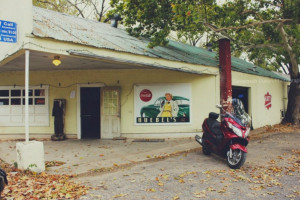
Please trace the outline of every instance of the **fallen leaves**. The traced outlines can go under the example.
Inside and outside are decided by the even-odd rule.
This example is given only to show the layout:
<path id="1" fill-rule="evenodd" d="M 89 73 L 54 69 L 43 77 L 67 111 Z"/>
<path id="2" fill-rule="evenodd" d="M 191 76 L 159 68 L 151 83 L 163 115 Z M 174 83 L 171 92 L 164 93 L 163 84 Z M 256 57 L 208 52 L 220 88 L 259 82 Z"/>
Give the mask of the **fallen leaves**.
<path id="1" fill-rule="evenodd" d="M 59 161 L 53 160 L 55 161 L 45 161 L 45 166 L 46 168 L 56 166 L 60 166 L 65 164 L 65 162 Z"/>
<path id="2" fill-rule="evenodd" d="M 164 183 L 159 181 L 157 185 L 160 186 L 164 186 Z"/>
<path id="3" fill-rule="evenodd" d="M 196 198 L 205 198 L 206 196 L 206 191 L 204 190 L 201 192 L 197 192 L 193 193 Z"/>
<path id="4" fill-rule="evenodd" d="M 121 193 L 122 194 L 118 194 L 111 197 L 113 198 L 117 198 L 127 196 L 129 194 L 125 194 Z"/>
<path id="5" fill-rule="evenodd" d="M 286 155 L 280 156 L 266 163 L 268 164 L 260 166 L 255 165 L 251 165 L 245 166 L 240 169 L 236 170 L 226 169 L 228 170 L 206 170 L 201 173 L 207 178 L 204 180 L 200 178 L 200 183 L 205 184 L 211 183 L 211 180 L 220 180 L 221 185 L 210 186 L 203 190 L 197 191 L 192 194 L 196 198 L 207 198 L 211 196 L 211 193 L 215 192 L 215 194 L 221 195 L 225 195 L 231 192 L 229 188 L 231 184 L 247 184 L 250 191 L 254 191 L 251 195 L 256 196 L 259 194 L 265 196 L 265 195 L 274 196 L 279 192 L 275 189 L 282 189 L 281 177 L 286 176 L 298 176 L 300 171 L 299 159 L 300 151 L 298 150 L 293 150 L 292 154 L 288 153 Z M 285 194 L 287 197 L 294 198 L 300 195 L 295 193 L 289 195 Z M 175 178 L 179 180 L 180 177 L 185 177 L 183 173 Z"/>
<path id="6" fill-rule="evenodd" d="M 51 175 L 44 172 L 38 174 L 27 170 L 23 171 L 17 169 L 8 164 L 1 162 L 1 168 L 5 169 L 8 175 L 8 179 L 9 185 L 6 186 L 3 192 L 4 199 L 67 199 L 75 199 L 80 197 L 88 193 L 89 187 L 84 186 L 69 180 L 75 176 L 69 175 Z M 47 163 L 50 165 L 56 166 L 56 164 L 63 164 L 55 161 Z"/>
<path id="7" fill-rule="evenodd" d="M 135 176 L 127 171 L 123 172 L 121 178 L 119 177 L 118 181 L 111 181 L 117 183 L 121 179 L 126 179 L 128 185 L 138 185 L 145 184 L 142 189 L 139 187 L 145 195 L 156 197 L 162 192 L 169 192 L 171 187 L 177 188 L 183 188 L 190 192 L 192 199 L 200 198 L 209 199 L 214 195 L 219 199 L 231 193 L 233 189 L 237 190 L 240 188 L 234 188 L 226 187 L 227 184 L 237 185 L 242 184 L 250 190 L 249 195 L 259 193 L 269 195 L 269 199 L 278 194 L 273 190 L 278 190 L 284 182 L 281 183 L 281 176 L 288 175 L 292 175 L 296 176 L 299 171 L 299 150 L 294 150 L 292 156 L 289 154 L 279 156 L 266 163 L 266 165 L 258 166 L 246 164 L 241 170 L 233 170 L 227 169 L 223 170 L 209 169 L 201 168 L 199 163 L 194 165 L 198 167 L 193 169 L 198 172 L 189 171 L 185 171 L 181 168 L 176 168 L 176 173 L 170 173 L 169 168 L 174 166 L 160 166 L 159 170 L 153 175 L 146 180 L 142 179 L 148 174 L 142 173 L 141 178 L 134 180 Z M 7 198 L 16 199 L 17 194 L 24 198 L 39 199 L 53 199 L 80 198 L 80 189 L 76 188 L 83 186 L 68 185 L 67 182 L 71 182 L 71 177 L 50 176 L 45 173 L 37 174 L 19 174 L 19 172 L 9 172 L 10 179 L 15 179 L 13 183 L 17 185 L 13 188 L 16 192 L 14 197 L 12 196 Z M 129 192 L 122 190 L 116 191 L 109 189 L 114 192 L 108 196 L 114 198 L 119 198 L 130 199 L 130 194 L 124 194 Z M 111 170 L 120 171 L 134 165 L 125 165 L 121 163 L 116 163 L 110 168 L 102 168 L 101 170 L 110 172 Z M 287 197 L 295 198 L 300 195 L 290 190 L 290 193 L 282 194 Z M 174 191 L 168 198 L 174 199 L 185 198 L 184 194 L 180 197 Z M 7 188 L 6 193 L 13 193 L 12 189 Z M 215 185 L 210 182 L 218 180 L 218 184 Z M 101 193 L 102 197 L 96 199 L 108 199 Z M 281 165 L 287 161 L 288 159 L 289 165 Z M 55 166 L 57 163 L 53 161 L 50 165 Z M 26 189 L 20 189 L 25 185 Z M 100 188 L 103 191 L 108 189 Z M 40 180 L 40 178 L 50 180 Z M 155 158 L 155 156 L 150 157 Z"/>
<path id="8" fill-rule="evenodd" d="M 6 198 L 20 198 L 20 194 L 24 199 L 51 199 L 66 198 L 71 199 L 78 198 L 83 195 L 87 194 L 89 188 L 73 182 L 69 180 L 73 176 L 61 175 L 51 175 L 44 173 L 38 174 L 34 174 L 30 172 L 22 172 L 20 171 L 14 174 L 8 173 L 9 185 L 5 189 L 3 193 Z"/>
<path id="9" fill-rule="evenodd" d="M 259 129 L 252 131 L 251 130 L 251 134 L 250 138 L 253 139 L 260 139 L 267 136 L 271 134 L 278 133 L 291 133 L 295 132 L 296 133 L 299 129 L 299 125 L 285 124 L 278 124 L 274 125 L 268 125 Z"/>
<path id="10" fill-rule="evenodd" d="M 179 179 L 180 184 L 181 183 L 185 183 L 185 181 L 183 179 Z"/>
<path id="11" fill-rule="evenodd" d="M 152 188 L 149 188 L 145 190 L 148 192 L 156 192 L 156 189 Z"/>
<path id="12" fill-rule="evenodd" d="M 278 124 L 274 125 L 269 125 L 265 126 L 266 132 L 292 132 L 294 131 L 296 127 L 291 124 Z"/>

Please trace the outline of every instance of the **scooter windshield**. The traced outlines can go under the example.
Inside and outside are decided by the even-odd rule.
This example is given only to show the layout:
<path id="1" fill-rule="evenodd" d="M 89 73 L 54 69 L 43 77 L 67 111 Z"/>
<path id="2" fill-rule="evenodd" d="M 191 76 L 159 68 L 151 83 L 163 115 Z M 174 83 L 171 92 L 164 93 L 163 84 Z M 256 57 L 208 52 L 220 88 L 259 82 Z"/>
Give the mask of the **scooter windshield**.
<path id="1" fill-rule="evenodd" d="M 232 116 L 236 122 L 240 124 L 242 126 L 250 127 L 251 125 L 251 118 L 245 111 L 242 101 L 239 99 L 233 99 L 232 102 L 232 113 L 231 111 Z"/>

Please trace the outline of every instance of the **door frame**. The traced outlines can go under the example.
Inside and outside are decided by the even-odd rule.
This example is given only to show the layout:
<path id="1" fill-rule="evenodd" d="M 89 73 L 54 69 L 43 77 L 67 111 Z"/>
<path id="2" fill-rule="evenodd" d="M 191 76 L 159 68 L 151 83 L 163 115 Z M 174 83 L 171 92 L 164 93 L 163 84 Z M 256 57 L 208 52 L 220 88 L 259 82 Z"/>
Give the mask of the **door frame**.
<path id="1" fill-rule="evenodd" d="M 106 85 L 103 83 L 94 83 L 92 84 L 77 84 L 77 139 L 81 139 L 81 97 L 81 88 L 88 87 L 95 87 L 100 88 L 100 94 L 101 92 L 101 87 L 103 87 Z M 100 113 L 100 120 L 101 118 L 101 111 Z M 101 95 L 100 97 L 100 101 L 101 101 Z M 101 102 L 98 103 L 100 103 L 100 107 L 101 106 Z M 100 130 L 101 132 L 101 128 L 100 126 Z M 98 122 L 101 123 L 101 122 L 102 121 Z M 101 127 L 101 124 L 100 125 Z"/>
<path id="2" fill-rule="evenodd" d="M 252 95 L 251 91 L 251 87 L 241 86 L 232 85 L 232 91 L 234 87 L 237 88 L 243 89 L 247 89 L 247 93 L 248 97 L 247 102 L 248 100 L 248 113 L 251 117 L 252 115 L 252 98 L 251 93 Z"/>

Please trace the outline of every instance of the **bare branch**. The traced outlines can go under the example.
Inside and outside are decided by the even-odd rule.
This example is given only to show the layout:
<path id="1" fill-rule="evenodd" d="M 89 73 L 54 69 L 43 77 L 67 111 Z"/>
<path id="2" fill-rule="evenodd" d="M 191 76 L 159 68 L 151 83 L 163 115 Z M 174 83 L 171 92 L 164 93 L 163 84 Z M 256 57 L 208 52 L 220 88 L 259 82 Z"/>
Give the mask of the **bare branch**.
<path id="1" fill-rule="evenodd" d="M 82 17 L 82 18 L 86 18 L 85 17 L 82 11 L 78 6 L 76 6 L 78 5 L 73 3 L 69 0 L 66 1 L 75 8 L 79 13 Z"/>
<path id="2" fill-rule="evenodd" d="M 101 21 L 104 13 L 104 6 L 105 0 L 102 0 L 101 11 L 99 15 L 99 21 Z"/>
<path id="3" fill-rule="evenodd" d="M 292 22 L 292 19 L 275 19 L 271 20 L 267 20 L 258 22 L 256 22 L 242 26 L 235 27 L 235 26 L 221 28 L 217 28 L 211 24 L 204 22 L 204 26 L 205 25 L 212 30 L 216 32 L 221 32 L 227 30 L 236 30 L 243 29 L 251 27 L 256 26 L 263 24 L 270 23 L 279 23 Z"/>
<path id="4" fill-rule="evenodd" d="M 200 22 L 203 23 L 205 25 L 214 32 L 215 32 L 216 35 L 220 37 L 224 37 L 224 36 L 231 40 L 232 41 L 236 41 L 228 35 L 225 31 L 220 31 L 218 32 L 214 30 L 218 29 L 217 27 L 211 24 L 204 22 Z M 222 33 L 219 33 L 220 32 Z"/>
<path id="5" fill-rule="evenodd" d="M 95 2 L 91 0 L 90 2 L 94 8 L 95 12 L 98 17 L 99 13 L 97 6 Z"/>
<path id="6" fill-rule="evenodd" d="M 282 44 L 278 44 L 280 43 L 276 44 L 254 44 L 246 46 L 242 46 L 242 49 L 245 50 L 253 48 L 267 48 L 275 52 L 277 52 L 276 46 L 277 47 L 282 47 Z"/>
<path id="7" fill-rule="evenodd" d="M 41 0 L 37 0 L 37 2 L 44 4 L 48 4 L 54 7 L 55 9 L 55 10 L 59 11 L 59 9 L 57 5 L 53 3 L 46 0 L 45 1 Z"/>

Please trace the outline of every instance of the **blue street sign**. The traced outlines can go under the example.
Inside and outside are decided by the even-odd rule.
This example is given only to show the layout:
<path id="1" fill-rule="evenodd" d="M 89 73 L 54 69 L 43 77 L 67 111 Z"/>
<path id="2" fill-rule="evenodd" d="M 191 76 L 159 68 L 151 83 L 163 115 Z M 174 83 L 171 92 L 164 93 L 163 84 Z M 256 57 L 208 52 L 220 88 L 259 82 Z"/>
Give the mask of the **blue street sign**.
<path id="1" fill-rule="evenodd" d="M 0 42 L 4 42 L 15 43 L 17 42 L 17 24 L 14 22 L 0 20 Z"/>

